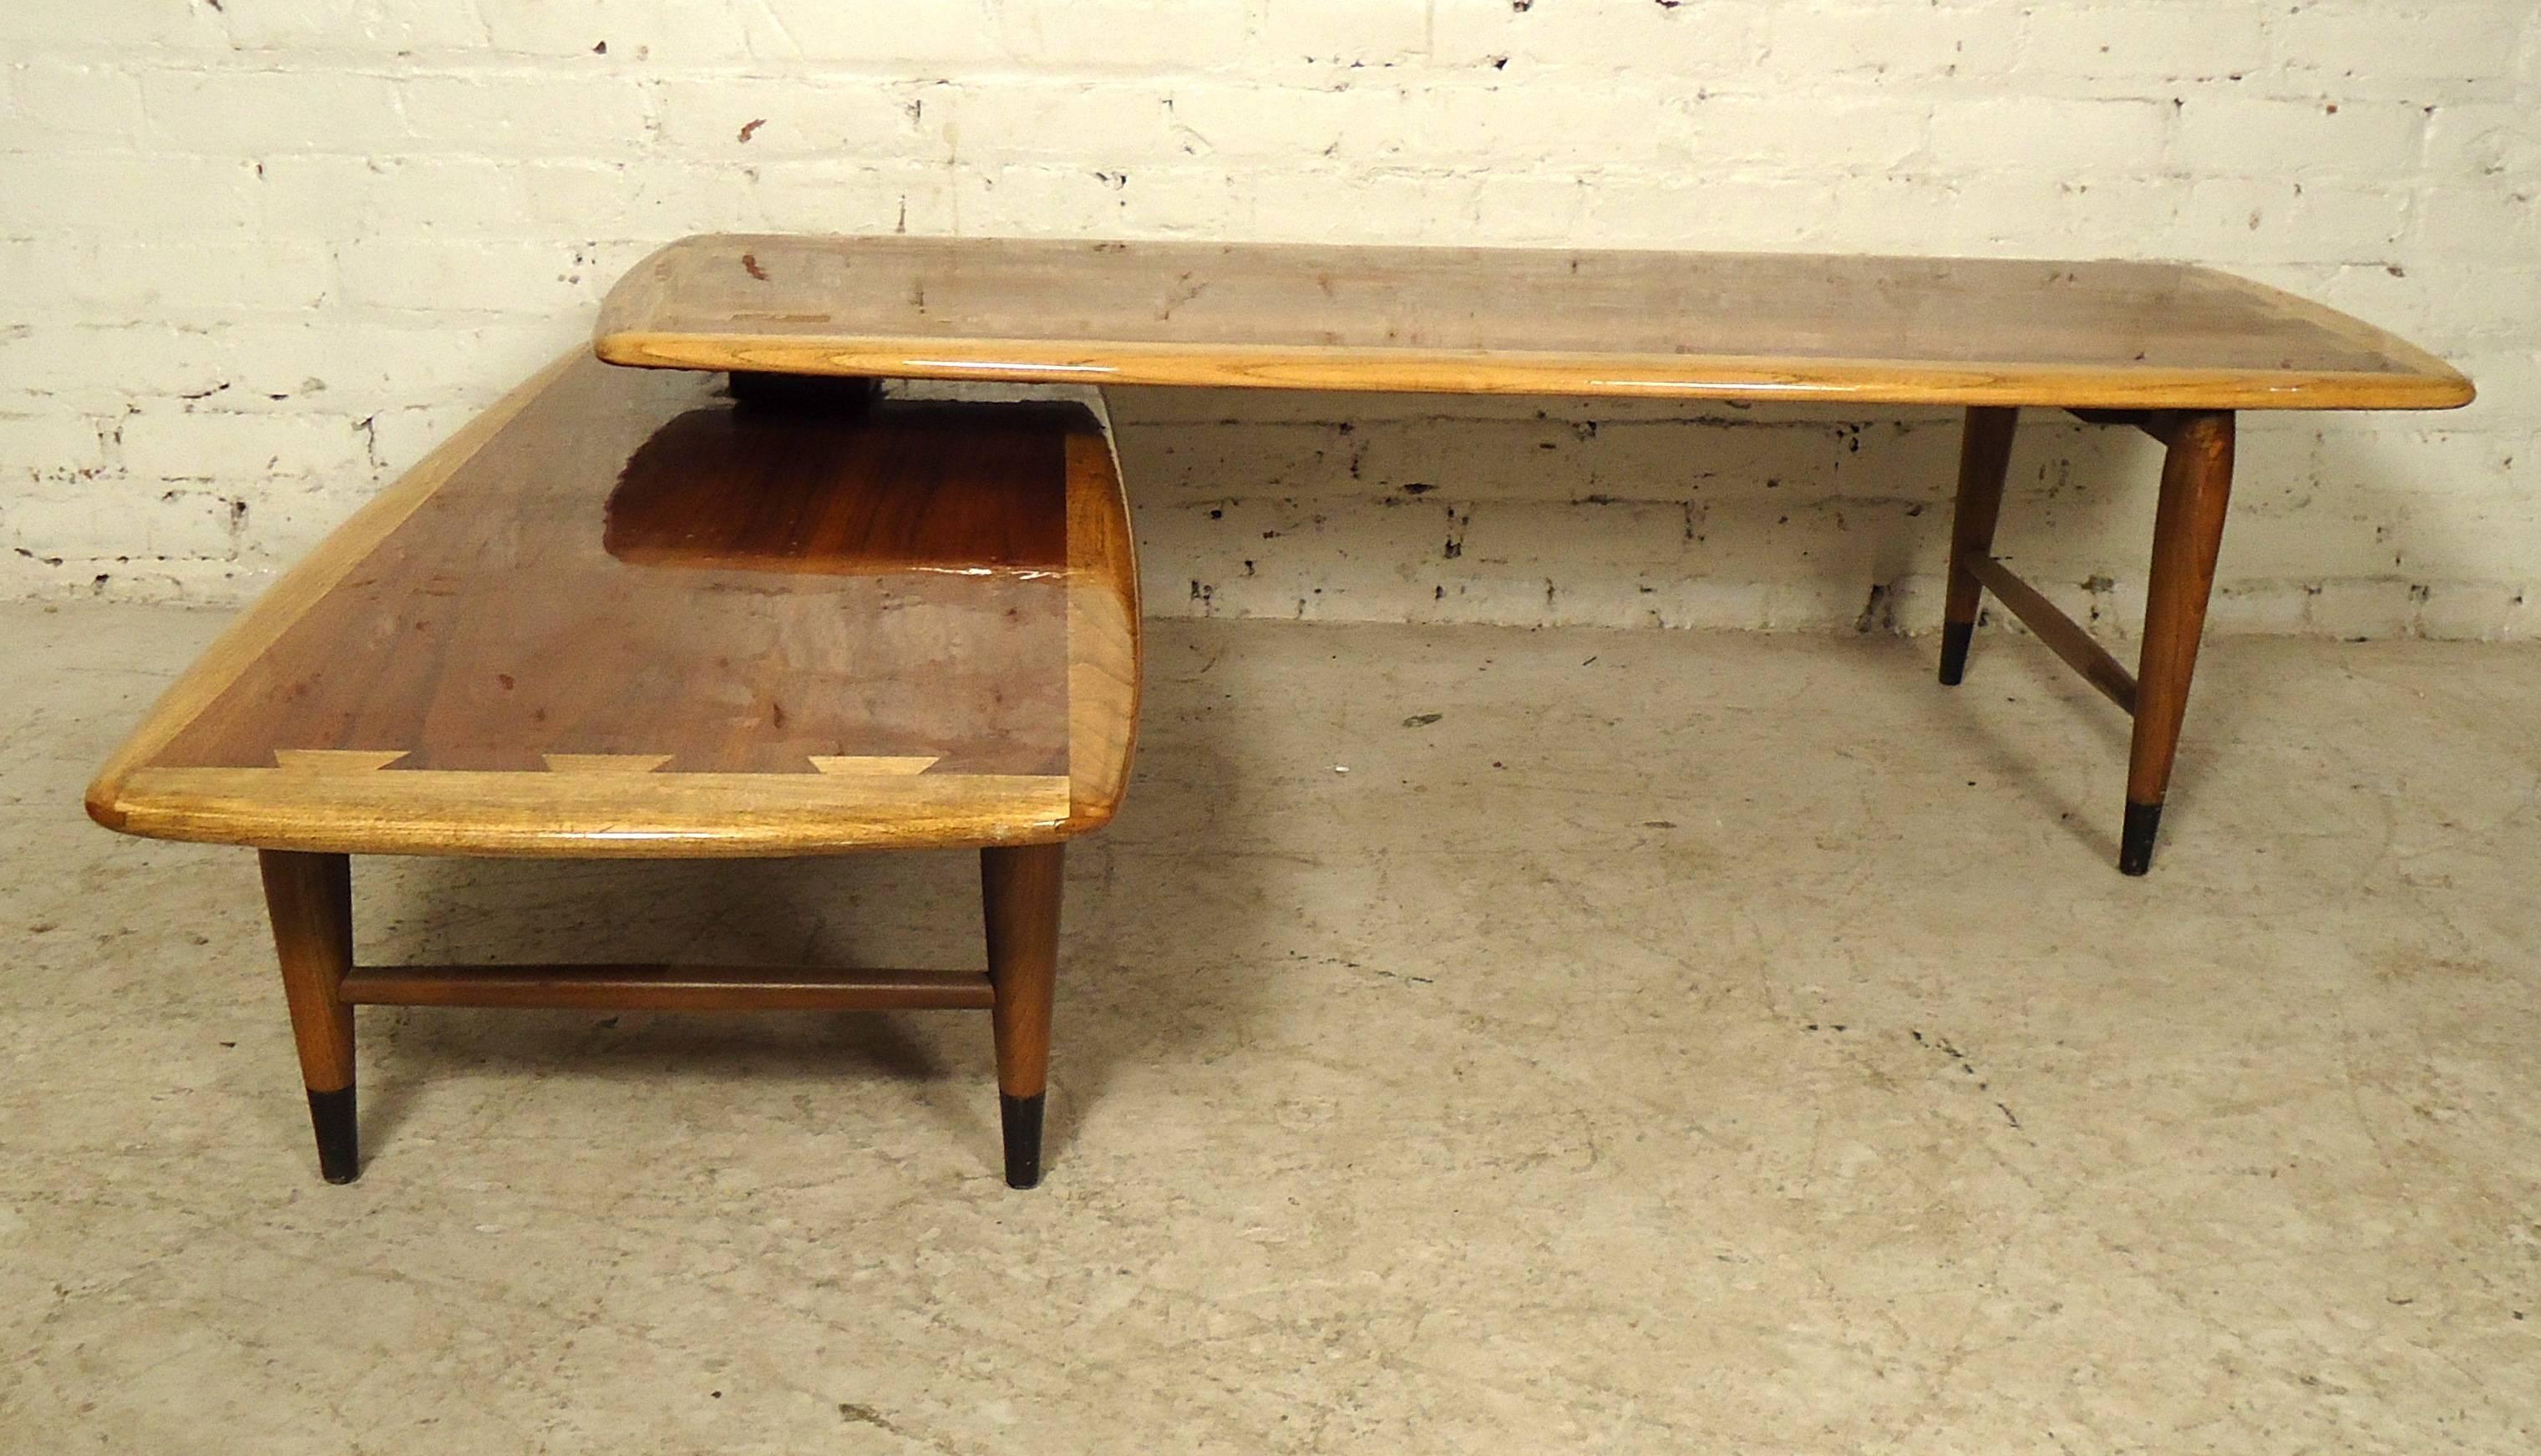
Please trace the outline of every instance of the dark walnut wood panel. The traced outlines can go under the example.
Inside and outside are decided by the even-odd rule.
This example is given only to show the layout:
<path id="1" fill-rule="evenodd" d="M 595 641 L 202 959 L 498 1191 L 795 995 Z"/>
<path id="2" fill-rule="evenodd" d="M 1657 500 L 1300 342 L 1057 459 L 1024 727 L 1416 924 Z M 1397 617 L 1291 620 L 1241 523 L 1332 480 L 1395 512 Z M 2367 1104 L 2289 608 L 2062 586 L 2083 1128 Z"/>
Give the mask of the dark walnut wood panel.
<path id="1" fill-rule="evenodd" d="M 782 373 L 1354 390 L 2218 409 L 2452 407 L 2473 398 L 2465 378 L 2416 347 L 2348 316 L 2226 273 L 2173 263 L 1188 243 L 713 235 L 676 242 L 633 269 L 609 295 L 595 336 L 600 357 L 623 365 Z"/>
<path id="2" fill-rule="evenodd" d="M 1013 482 L 1031 478 L 1046 487 L 1059 476 L 1067 418 L 1042 405 L 1016 404 L 1017 414 L 993 432 L 968 428 L 979 411 L 959 405 L 900 406 L 889 412 L 890 429 L 861 429 L 806 409 L 746 407 L 690 410 L 662 425 L 634 451 L 608 501 L 603 546 L 610 555 L 634 564 L 877 576 L 928 570 L 1053 580 L 1064 571 L 1067 522 L 1063 490 L 1019 491 Z M 832 473 L 851 474 L 866 484 L 853 491 L 825 488 Z M 972 456 L 946 467 L 934 457 L 948 449 Z"/>
<path id="3" fill-rule="evenodd" d="M 796 400 L 735 403 L 718 376 L 616 370 L 585 355 L 561 361 L 373 504 L 268 594 L 168 695 L 90 790 L 99 821 L 137 834 L 319 851 L 668 855 L 802 853 L 876 845 L 1044 842 L 1108 820 L 1126 776 L 1137 692 L 1134 571 L 1120 481 L 1101 420 L 1080 402 L 884 402 L 845 411 Z"/>

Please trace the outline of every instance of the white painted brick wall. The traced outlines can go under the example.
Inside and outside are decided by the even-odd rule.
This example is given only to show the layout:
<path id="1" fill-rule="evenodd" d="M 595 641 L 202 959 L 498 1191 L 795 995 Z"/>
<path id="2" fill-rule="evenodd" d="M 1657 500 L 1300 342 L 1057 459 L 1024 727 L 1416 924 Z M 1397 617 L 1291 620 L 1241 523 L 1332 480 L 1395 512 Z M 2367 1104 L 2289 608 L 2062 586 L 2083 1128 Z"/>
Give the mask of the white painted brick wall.
<path id="1" fill-rule="evenodd" d="M 659 241 L 709 228 L 1264 238 L 2198 258 L 2327 300 L 2446 353 L 2482 381 L 2483 400 L 2455 414 L 2250 418 L 2214 615 L 2223 630 L 2541 636 L 2541 7 L 2530 0 L 8 0 L 0 6 L 0 595 L 242 598 L 535 364 L 582 336 L 607 282 Z M 1606 402 L 1131 391 L 1115 396 L 1156 611 L 1396 619 L 1922 629 L 1936 619 L 1955 423 L 1934 409 L 1666 408 Z M 2058 599 L 2123 636 L 2140 609 L 2155 455 L 2143 439 L 2042 419 L 2020 439 L 2002 546 Z"/>

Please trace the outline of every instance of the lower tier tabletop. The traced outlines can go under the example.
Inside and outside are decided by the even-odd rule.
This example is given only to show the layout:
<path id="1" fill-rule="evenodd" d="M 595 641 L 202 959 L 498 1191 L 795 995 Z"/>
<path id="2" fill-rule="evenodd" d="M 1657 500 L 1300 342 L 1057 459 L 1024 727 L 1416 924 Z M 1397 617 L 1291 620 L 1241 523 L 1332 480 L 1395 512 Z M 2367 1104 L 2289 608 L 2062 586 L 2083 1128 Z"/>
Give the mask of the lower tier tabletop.
<path id="1" fill-rule="evenodd" d="M 876 846 L 1048 841 L 1099 826 L 1118 806 L 1135 728 L 1137 606 L 1125 502 L 1103 422 L 1064 391 L 998 403 L 908 400 L 735 403 L 719 376 L 614 369 L 577 350 L 489 411 L 339 529 L 224 635 L 159 704 L 90 788 L 89 812 L 103 824 L 142 836 L 337 852 L 655 856 L 791 854 Z"/>

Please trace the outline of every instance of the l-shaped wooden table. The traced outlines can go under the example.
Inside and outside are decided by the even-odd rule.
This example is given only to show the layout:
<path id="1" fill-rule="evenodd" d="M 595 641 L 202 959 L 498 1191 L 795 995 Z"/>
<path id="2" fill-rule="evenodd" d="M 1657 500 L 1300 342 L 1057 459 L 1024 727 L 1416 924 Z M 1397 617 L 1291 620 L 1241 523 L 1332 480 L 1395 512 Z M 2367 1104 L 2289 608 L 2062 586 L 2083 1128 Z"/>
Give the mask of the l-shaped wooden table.
<path id="1" fill-rule="evenodd" d="M 1957 682 L 1985 588 L 2136 719 L 2121 868 L 2147 869 L 2216 561 L 2238 408 L 2443 407 L 2469 399 L 2469 383 L 2434 359 L 2348 318 L 2219 274 L 2169 265 L 882 239 L 696 238 L 662 251 L 612 293 L 592 359 L 576 349 L 477 419 L 328 538 L 176 684 L 90 787 L 90 814 L 127 833 L 257 847 L 324 1176 L 356 1177 L 355 1004 L 749 1009 L 973 1007 L 992 1014 L 1007 1181 L 1039 1181 L 1064 840 L 1110 819 L 1128 776 L 1140 684 L 1135 555 L 1122 478 L 1096 400 L 877 400 L 879 377 L 1957 403 L 1967 407 L 1940 673 Z M 980 849 L 987 971 L 662 965 L 355 966 L 350 854 L 761 857 L 916 846 Z M 2139 677 L 1991 554 L 2013 427 L 2021 405 L 2058 405 L 2166 442 Z M 730 373 L 732 379 L 637 373 L 609 363 Z"/>
<path id="2" fill-rule="evenodd" d="M 611 291 L 595 338 L 600 358 L 621 365 L 793 375 L 1963 406 L 1967 410 L 1948 571 L 1940 681 L 1958 683 L 1986 589 L 2134 720 L 2120 869 L 2147 872 L 2196 661 L 2229 497 L 2237 410 L 2453 408 L 2474 398 L 2470 381 L 2432 355 L 2347 315 L 2225 273 L 2169 263 L 1118 242 L 705 235 L 663 248 Z M 2139 665 L 2134 674 L 1991 552 L 2013 431 L 2021 407 L 2066 408 L 2088 422 L 2141 428 L 2165 444 Z"/>

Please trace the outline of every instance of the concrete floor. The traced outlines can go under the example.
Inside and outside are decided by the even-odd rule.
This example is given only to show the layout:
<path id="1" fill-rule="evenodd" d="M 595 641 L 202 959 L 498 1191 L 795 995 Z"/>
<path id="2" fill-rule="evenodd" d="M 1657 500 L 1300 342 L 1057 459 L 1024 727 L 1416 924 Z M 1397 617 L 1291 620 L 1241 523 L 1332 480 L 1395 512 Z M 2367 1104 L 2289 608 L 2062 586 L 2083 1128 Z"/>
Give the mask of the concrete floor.
<path id="1" fill-rule="evenodd" d="M 2147 881 L 2113 872 L 2123 722 L 2031 642 L 1985 639 L 1965 690 L 1934 687 L 1928 642 L 1158 621 L 1139 772 L 1122 820 L 1072 852 L 1048 1183 L 1031 1195 L 1000 1186 L 985 1018 L 958 1013 L 734 1018 L 365 1011 L 365 1178 L 342 1190 L 318 1182 L 250 854 L 111 837 L 79 816 L 84 777 L 220 619 L 159 609 L 0 609 L 0 804 L 13 853 L 0 904 L 17 948 L 0 1022 L 0 1449 L 35 1452 L 742 1451 L 2531 1451 L 2541 1439 L 2541 653 L 2508 648 L 2224 639 L 2209 650 L 2160 861 Z M 946 853 L 754 866 L 363 861 L 356 883 L 365 958 L 869 957 L 888 964 L 977 964 L 973 865 Z"/>

